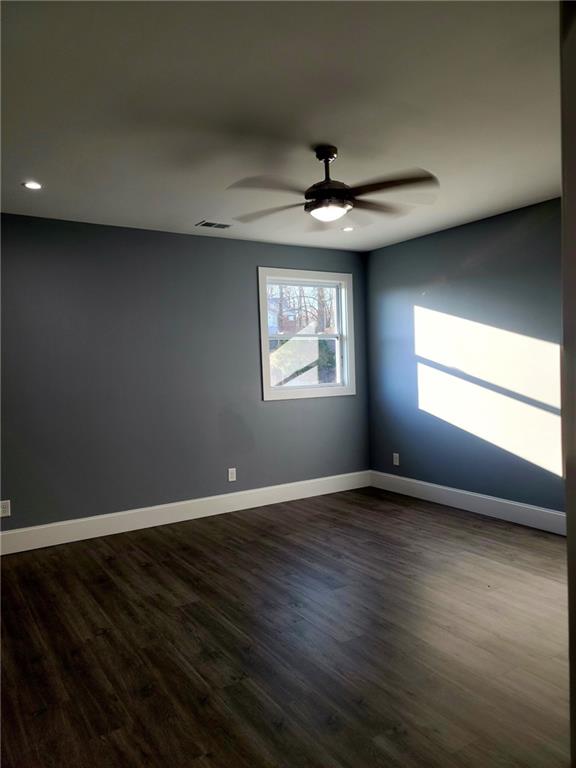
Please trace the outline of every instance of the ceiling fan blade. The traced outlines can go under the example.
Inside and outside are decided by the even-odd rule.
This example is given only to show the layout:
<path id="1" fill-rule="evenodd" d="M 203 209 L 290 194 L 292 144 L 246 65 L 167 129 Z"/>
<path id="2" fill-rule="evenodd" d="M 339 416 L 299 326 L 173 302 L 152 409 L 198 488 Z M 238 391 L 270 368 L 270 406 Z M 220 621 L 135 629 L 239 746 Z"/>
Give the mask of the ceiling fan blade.
<path id="1" fill-rule="evenodd" d="M 388 177 L 368 182 L 351 187 L 350 192 L 355 197 L 396 188 L 428 184 L 437 186 L 439 183 L 437 178 L 429 172 L 422 169 L 415 169 L 400 177 Z"/>
<path id="2" fill-rule="evenodd" d="M 400 215 L 405 212 L 405 207 L 393 204 L 376 202 L 375 201 L 359 200 L 355 200 L 353 210 L 357 209 L 371 211 L 393 215 Z"/>
<path id="3" fill-rule="evenodd" d="M 274 207 L 257 211 L 252 213 L 236 217 L 235 220 L 242 223 L 249 223 L 283 211 L 295 208 L 303 207 L 305 203 L 296 203 L 287 205 Z"/>
<path id="4" fill-rule="evenodd" d="M 305 191 L 292 182 L 267 176 L 255 176 L 238 180 L 229 186 L 228 189 L 240 188 L 247 189 L 258 189 L 272 191 L 282 191 L 289 192 L 303 196 Z"/>

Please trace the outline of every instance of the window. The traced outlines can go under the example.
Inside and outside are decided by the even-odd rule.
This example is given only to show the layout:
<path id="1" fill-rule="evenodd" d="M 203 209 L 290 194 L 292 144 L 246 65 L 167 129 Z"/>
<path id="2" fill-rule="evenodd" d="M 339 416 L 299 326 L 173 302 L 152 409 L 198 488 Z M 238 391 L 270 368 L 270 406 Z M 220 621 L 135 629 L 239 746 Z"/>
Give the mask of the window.
<path id="1" fill-rule="evenodd" d="M 352 275 L 260 267 L 259 272 L 263 394 L 264 400 L 318 397 L 355 394 Z"/>

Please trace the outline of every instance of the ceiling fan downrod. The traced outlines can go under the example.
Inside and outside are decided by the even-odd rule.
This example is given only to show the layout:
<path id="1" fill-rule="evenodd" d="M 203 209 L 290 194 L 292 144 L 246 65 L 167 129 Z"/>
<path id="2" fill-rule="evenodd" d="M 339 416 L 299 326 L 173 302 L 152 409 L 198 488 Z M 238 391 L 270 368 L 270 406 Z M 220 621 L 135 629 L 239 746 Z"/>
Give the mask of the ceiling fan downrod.
<path id="1" fill-rule="evenodd" d="M 337 158 L 338 151 L 336 146 L 330 145 L 322 144 L 314 147 L 314 149 L 316 156 L 319 161 L 323 162 L 325 171 L 325 177 L 324 181 L 331 181 L 329 169 L 330 164 Z"/>

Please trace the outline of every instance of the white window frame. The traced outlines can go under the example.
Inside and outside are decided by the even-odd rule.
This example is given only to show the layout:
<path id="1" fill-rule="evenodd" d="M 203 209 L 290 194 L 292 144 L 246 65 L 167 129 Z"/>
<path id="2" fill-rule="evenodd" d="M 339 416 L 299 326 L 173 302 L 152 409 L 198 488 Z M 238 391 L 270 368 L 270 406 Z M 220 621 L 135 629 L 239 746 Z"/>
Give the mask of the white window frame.
<path id="1" fill-rule="evenodd" d="M 351 274 L 265 267 L 259 267 L 259 294 L 263 401 L 338 396 L 356 395 L 355 371 L 353 296 L 353 279 Z M 315 284 L 338 285 L 340 298 L 339 311 L 341 326 L 340 333 L 336 335 L 340 341 L 340 363 L 342 374 L 342 384 L 325 384 L 296 387 L 275 387 L 271 385 L 270 373 L 267 288 L 269 280 L 283 281 L 291 285 L 306 284 Z M 335 334 L 326 334 L 318 338 L 335 338 Z"/>

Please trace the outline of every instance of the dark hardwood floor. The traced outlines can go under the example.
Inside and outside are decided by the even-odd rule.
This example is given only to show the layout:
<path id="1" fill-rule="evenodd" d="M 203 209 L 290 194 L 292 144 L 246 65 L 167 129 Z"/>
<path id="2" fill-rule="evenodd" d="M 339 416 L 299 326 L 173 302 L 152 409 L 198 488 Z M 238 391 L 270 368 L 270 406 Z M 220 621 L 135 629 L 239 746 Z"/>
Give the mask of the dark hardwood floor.
<path id="1" fill-rule="evenodd" d="M 4 557 L 3 562 L 3 768 L 142 768 L 259 768 L 277 766 L 296 768 L 553 768 L 568 765 L 567 638 L 564 540 L 556 536 L 369 489 L 298 501 Z"/>

